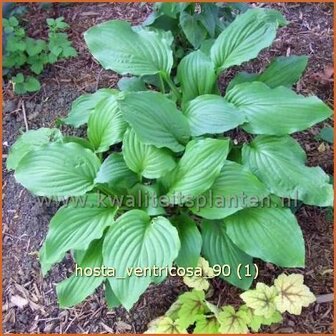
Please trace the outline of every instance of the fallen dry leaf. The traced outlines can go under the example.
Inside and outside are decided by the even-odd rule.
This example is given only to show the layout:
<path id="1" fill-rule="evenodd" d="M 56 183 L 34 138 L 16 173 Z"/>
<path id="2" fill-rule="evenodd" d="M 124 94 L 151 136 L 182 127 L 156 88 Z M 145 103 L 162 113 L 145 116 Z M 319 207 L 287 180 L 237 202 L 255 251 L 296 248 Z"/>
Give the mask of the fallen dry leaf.
<path id="1" fill-rule="evenodd" d="M 312 78 L 317 81 L 318 81 L 323 84 L 327 84 L 333 82 L 334 69 L 332 65 L 328 65 L 324 68 L 323 72 L 318 72 L 312 75 Z"/>
<path id="2" fill-rule="evenodd" d="M 119 321 L 115 323 L 116 331 L 121 332 L 126 332 L 131 330 L 132 328 L 132 326 L 131 325 L 127 323 L 122 321 Z"/>

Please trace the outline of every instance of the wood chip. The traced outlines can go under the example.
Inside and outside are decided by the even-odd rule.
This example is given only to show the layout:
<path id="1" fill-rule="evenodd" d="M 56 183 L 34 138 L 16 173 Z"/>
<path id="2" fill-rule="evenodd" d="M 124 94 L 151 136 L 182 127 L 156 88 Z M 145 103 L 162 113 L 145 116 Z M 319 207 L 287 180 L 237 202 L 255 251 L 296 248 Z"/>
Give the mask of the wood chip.
<path id="1" fill-rule="evenodd" d="M 130 331 L 132 328 L 133 327 L 129 324 L 122 321 L 119 321 L 115 323 L 116 329 L 116 331 L 121 333 L 123 332 Z"/>
<path id="2" fill-rule="evenodd" d="M 12 304 L 13 303 L 16 306 L 20 308 L 23 308 L 28 305 L 28 300 L 27 300 L 24 298 L 20 296 L 16 295 L 12 296 L 10 300 Z"/>
<path id="3" fill-rule="evenodd" d="M 106 325 L 105 323 L 101 322 L 100 321 L 100 325 L 104 328 L 103 329 L 109 333 L 113 334 L 115 333 L 113 329 Z"/>
<path id="4" fill-rule="evenodd" d="M 334 299 L 334 294 L 332 293 L 328 294 L 326 294 L 318 295 L 316 298 L 316 302 L 319 303 L 323 303 L 332 302 Z"/>

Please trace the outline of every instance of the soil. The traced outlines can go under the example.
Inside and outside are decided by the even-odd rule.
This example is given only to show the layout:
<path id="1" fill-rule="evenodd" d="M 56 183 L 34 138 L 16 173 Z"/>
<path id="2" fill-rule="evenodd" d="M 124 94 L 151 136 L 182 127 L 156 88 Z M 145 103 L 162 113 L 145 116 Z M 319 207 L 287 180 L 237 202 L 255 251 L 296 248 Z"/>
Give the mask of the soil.
<path id="1" fill-rule="evenodd" d="M 179 278 L 169 278 L 163 284 L 150 287 L 129 313 L 123 307 L 109 311 L 105 305 L 103 291 L 99 290 L 83 303 L 72 309 L 63 310 L 58 307 L 55 294 L 55 285 L 71 273 L 73 265 L 69 256 L 61 263 L 55 266 L 46 279 L 41 276 L 37 253 L 46 235 L 49 221 L 57 209 L 56 205 L 42 206 L 31 194 L 16 183 L 12 173 L 3 168 L 3 253 L 2 257 L 3 277 L 3 332 L 11 333 L 140 333 L 145 331 L 149 321 L 163 314 L 180 293 L 187 289 Z M 55 126 L 57 118 L 66 116 L 73 100 L 81 94 L 105 87 L 114 87 L 119 77 L 111 71 L 105 71 L 93 60 L 84 43 L 82 33 L 93 25 L 111 19 L 123 19 L 138 25 L 151 11 L 151 5 L 136 3 L 94 3 L 60 4 L 56 3 L 43 10 L 36 4 L 27 4 L 28 11 L 24 17 L 28 31 L 35 37 L 46 37 L 45 18 L 63 16 L 70 25 L 69 35 L 79 53 L 78 57 L 49 66 L 41 77 L 42 89 L 39 93 L 18 97 L 13 95 L 9 83 L 4 83 L 3 124 L 3 164 L 9 147 L 24 129 L 23 110 L 26 113 L 29 129 Z M 329 73 L 333 63 L 332 51 L 333 31 L 333 3 L 282 3 L 270 5 L 281 11 L 290 23 L 286 28 L 281 29 L 273 46 L 260 54 L 260 58 L 238 69 L 256 72 L 265 67 L 274 55 L 309 54 L 309 64 L 304 76 L 297 85 L 296 90 L 304 95 L 315 94 L 333 107 L 333 82 Z M 297 214 L 306 241 L 306 269 L 287 270 L 303 274 L 306 283 L 318 298 L 318 302 L 305 309 L 300 317 L 286 316 L 281 324 L 263 329 L 267 333 L 333 333 L 333 225 L 329 210 L 315 207 L 302 206 Z M 327 144 L 323 147 L 315 138 L 322 126 L 333 126 L 333 121 L 329 120 L 306 131 L 295 135 L 307 151 L 309 165 L 321 165 L 329 174 L 333 173 L 333 149 Z M 222 304 L 239 304 L 239 290 L 220 280 L 214 280 L 213 300 Z M 278 274 L 285 271 L 270 264 L 259 263 L 259 280 L 270 284 Z M 225 74 L 220 82 L 222 90 L 238 68 Z M 76 134 L 71 128 L 63 128 L 67 134 Z"/>

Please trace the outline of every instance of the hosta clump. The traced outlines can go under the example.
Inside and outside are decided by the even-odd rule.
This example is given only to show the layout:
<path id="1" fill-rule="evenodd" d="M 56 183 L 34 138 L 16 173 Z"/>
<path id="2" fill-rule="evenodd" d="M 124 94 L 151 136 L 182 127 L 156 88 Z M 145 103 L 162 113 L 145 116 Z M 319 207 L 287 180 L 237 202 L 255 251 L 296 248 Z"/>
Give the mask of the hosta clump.
<path id="1" fill-rule="evenodd" d="M 239 73 L 230 83 L 223 97 L 218 93 L 217 78 L 227 69 L 256 57 L 261 50 L 272 44 L 278 28 L 287 23 L 281 14 L 275 10 L 251 9 L 240 15 L 214 40 L 208 53 L 197 49 L 187 55 L 178 63 L 176 76 L 171 73 L 174 62 L 172 48 L 173 38 L 170 32 L 133 26 L 123 21 L 109 21 L 91 28 L 85 34 L 85 40 L 93 56 L 103 67 L 131 77 L 124 77 L 121 90 L 101 89 L 94 93 L 84 95 L 75 100 L 65 123 L 77 127 L 87 124 L 87 139 L 63 136 L 58 129 L 41 129 L 24 134 L 12 147 L 8 160 L 8 168 L 14 169 L 16 180 L 36 195 L 66 201 L 51 221 L 48 234 L 39 255 L 44 275 L 70 250 L 78 267 L 115 269 L 116 276 L 91 276 L 74 274 L 56 286 L 61 307 L 76 305 L 103 283 L 109 307 L 122 305 L 130 309 L 150 283 L 161 283 L 168 274 L 148 273 L 144 276 L 135 276 L 134 268 L 148 269 L 169 267 L 173 264 L 182 267 L 195 267 L 201 254 L 213 265 L 228 265 L 231 271 L 221 278 L 243 289 L 249 288 L 255 275 L 253 259 L 257 258 L 284 267 L 305 267 L 305 251 L 302 233 L 293 212 L 281 204 L 281 197 L 297 199 L 306 204 L 327 207 L 333 204 L 333 191 L 328 176 L 320 167 L 306 167 L 306 153 L 292 135 L 328 118 L 332 113 L 329 107 L 315 96 L 305 97 L 294 92 L 291 87 L 300 77 L 307 63 L 306 56 L 277 57 L 259 74 Z M 234 144 L 225 132 L 238 128 L 250 134 L 251 142 Z M 222 201 L 232 197 L 237 199 L 234 205 Z M 150 77 L 152 85 L 145 84 Z"/>

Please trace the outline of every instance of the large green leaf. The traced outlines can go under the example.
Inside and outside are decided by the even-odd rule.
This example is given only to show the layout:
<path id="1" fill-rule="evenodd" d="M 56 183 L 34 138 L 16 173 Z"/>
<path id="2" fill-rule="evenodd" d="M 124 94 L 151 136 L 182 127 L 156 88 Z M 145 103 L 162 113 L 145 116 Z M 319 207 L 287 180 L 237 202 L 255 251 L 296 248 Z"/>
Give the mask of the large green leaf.
<path id="1" fill-rule="evenodd" d="M 214 64 L 210 58 L 199 50 L 191 53 L 184 57 L 181 61 L 178 66 L 177 73 L 177 77 L 180 82 L 182 90 L 183 97 L 183 102 L 186 102 L 200 95 L 205 94 L 212 93 L 214 89 L 217 77 L 215 72 L 215 68 Z"/>
<path id="2" fill-rule="evenodd" d="M 93 144 L 97 152 L 103 152 L 109 149 L 110 146 L 119 142 L 121 142 L 125 131 L 126 131 L 127 125 L 120 111 L 117 99 L 117 96 L 111 96 L 111 97 L 104 99 L 97 104 L 93 113 L 90 115 L 88 123 L 88 137 L 89 141 Z"/>
<path id="3" fill-rule="evenodd" d="M 153 267 L 170 267 L 174 259 L 177 257 L 180 246 L 177 230 L 170 223 L 165 217 L 156 217 L 152 219 L 143 211 L 139 210 L 131 210 L 118 218 L 115 223 L 110 228 L 104 241 L 103 252 L 104 265 L 115 268 L 118 276 L 108 278 L 113 291 L 124 307 L 129 310 L 152 281 L 156 283 L 157 279 L 153 274 L 147 274 L 147 276 L 137 276 L 128 274 L 128 272 L 137 267 L 142 269 L 146 268 L 153 269 Z"/>
<path id="4" fill-rule="evenodd" d="M 106 280 L 105 283 L 105 296 L 107 304 L 109 309 L 112 309 L 121 305 L 120 301 L 118 299 L 115 295 L 112 289 L 108 280 Z"/>
<path id="5" fill-rule="evenodd" d="M 173 225 L 177 228 L 181 244 L 181 248 L 179 252 L 178 256 L 175 262 L 178 266 L 187 268 L 188 267 L 196 267 L 199 261 L 202 244 L 202 238 L 200 233 L 197 227 L 195 222 L 188 216 L 182 213 L 181 215 L 173 217 L 172 220 Z"/>
<path id="6" fill-rule="evenodd" d="M 129 187 L 133 185 L 138 181 L 138 177 L 128 168 L 121 153 L 113 153 L 107 157 L 102 164 L 96 176 L 95 183 L 107 184 L 113 189 L 117 187 Z"/>
<path id="7" fill-rule="evenodd" d="M 290 87 L 298 81 L 306 67 L 307 66 L 308 58 L 307 56 L 294 56 L 285 57 L 283 56 L 275 58 L 266 69 L 265 71 L 261 73 L 258 77 L 258 81 L 264 82 L 268 86 L 272 88 L 279 86 L 286 86 Z"/>
<path id="8" fill-rule="evenodd" d="M 207 94 L 205 95 L 199 96 L 188 103 L 184 113 L 188 120 L 192 136 L 197 136 L 205 134 L 219 134 L 235 128 L 246 121 L 245 116 L 240 110 L 220 96 Z"/>
<path id="9" fill-rule="evenodd" d="M 234 65 L 239 65 L 247 61 L 256 57 L 261 50 L 269 46 L 276 36 L 276 30 L 279 25 L 283 25 L 285 22 L 280 13 L 274 10 L 255 9 L 251 9 L 242 14 L 237 16 L 233 23 L 232 23 L 219 35 L 211 49 L 211 56 L 216 66 L 220 71 Z"/>
<path id="10" fill-rule="evenodd" d="M 174 170 L 167 176 L 163 182 L 169 189 L 167 195 L 174 204 L 182 202 L 199 195 L 211 187 L 217 177 L 218 177 L 223 166 L 229 149 L 229 140 L 222 140 L 212 139 L 199 140 L 193 140 L 188 143 L 185 152 Z"/>
<path id="11" fill-rule="evenodd" d="M 51 266 L 62 259 L 67 251 L 72 250 L 85 250 L 93 240 L 101 238 L 105 228 L 114 222 L 114 218 L 117 208 L 111 205 L 106 199 L 102 198 L 100 194 L 88 194 L 79 198 L 60 208 L 50 222 L 49 230 L 45 241 L 40 252 L 40 260 L 44 274 L 48 272 Z"/>
<path id="12" fill-rule="evenodd" d="M 235 86 L 226 94 L 225 99 L 235 105 L 241 112 L 245 114 L 248 122 L 243 127 L 247 132 L 255 134 L 282 135 L 288 134 L 303 130 L 329 117 L 332 113 L 331 109 L 316 96 L 306 97 L 299 95 L 287 88 L 283 87 L 279 87 L 272 89 L 265 84 L 260 82 L 253 82 L 251 83 L 243 83 Z"/>
<path id="13" fill-rule="evenodd" d="M 128 195 L 133 197 L 129 200 L 126 199 L 125 203 L 128 204 L 129 208 L 133 208 L 135 207 L 139 209 L 143 210 L 150 216 L 166 215 L 165 209 L 161 205 L 159 201 L 159 197 L 161 194 L 160 189 L 158 184 L 146 185 L 141 183 L 137 183 L 132 188 L 128 189 Z M 135 205 L 132 204 L 134 199 Z M 130 204 L 127 203 L 130 202 Z"/>
<path id="14" fill-rule="evenodd" d="M 88 149 L 92 151 L 94 151 L 94 148 L 92 144 L 85 138 L 83 138 L 75 136 L 63 136 L 62 141 L 64 143 L 76 143 L 83 147 Z"/>
<path id="15" fill-rule="evenodd" d="M 127 165 L 133 172 L 150 179 L 158 178 L 164 175 L 176 167 L 176 164 L 171 152 L 167 149 L 163 148 L 158 148 L 152 145 L 148 145 L 141 142 L 133 129 L 128 129 L 125 134 L 123 141 L 123 145 L 122 149 L 124 158 Z"/>
<path id="16" fill-rule="evenodd" d="M 84 268 L 90 268 L 93 272 L 96 267 L 97 270 L 102 268 L 103 257 L 102 256 L 102 239 L 92 242 L 86 251 L 80 264 L 75 266 L 77 270 L 71 277 L 57 284 L 56 289 L 59 305 L 63 308 L 69 308 L 83 301 L 87 297 L 93 293 L 98 286 L 100 286 L 105 279 L 103 276 L 86 276 L 84 272 Z"/>
<path id="17" fill-rule="evenodd" d="M 93 152 L 75 143 L 50 143 L 42 148 L 28 153 L 24 156 L 16 170 L 15 175 L 16 180 L 32 193 L 39 196 L 57 197 L 80 196 L 93 189 L 95 177 L 100 165 L 100 161 Z"/>
<path id="18" fill-rule="evenodd" d="M 118 82 L 118 88 L 122 91 L 132 91 L 136 92 L 141 91 L 146 91 L 147 89 L 144 80 L 138 77 L 122 77 Z"/>
<path id="19" fill-rule="evenodd" d="M 169 74 L 173 64 L 173 58 L 172 51 L 170 47 L 171 39 L 167 38 L 168 34 L 161 34 L 143 29 L 134 31 L 128 22 L 124 21 L 113 20 L 94 26 L 84 33 L 84 37 L 91 53 L 101 64 L 104 68 L 113 70 L 123 75 L 130 74 L 138 76 L 160 73 L 165 73 Z"/>
<path id="20" fill-rule="evenodd" d="M 160 12 L 167 16 L 168 16 L 172 18 L 176 18 L 179 13 L 187 8 L 190 4 L 191 3 L 179 2 L 173 2 L 169 3 L 163 2 L 156 2 L 158 3 L 154 3 L 154 8 L 155 10 Z"/>
<path id="21" fill-rule="evenodd" d="M 174 34 L 177 32 L 178 28 L 178 22 L 179 22 L 177 18 L 173 18 L 165 15 L 161 12 L 152 12 L 141 25 L 151 27 L 158 29 L 159 30 L 169 31 Z"/>
<path id="22" fill-rule="evenodd" d="M 228 92 L 235 86 L 242 83 L 258 81 L 258 79 L 259 75 L 254 73 L 249 73 L 247 72 L 244 71 L 240 72 L 231 80 L 226 89 L 226 92 Z"/>
<path id="23" fill-rule="evenodd" d="M 195 49 L 197 49 L 207 36 L 207 31 L 197 15 L 192 15 L 187 12 L 183 11 L 180 15 L 179 23 L 187 39 Z"/>
<path id="24" fill-rule="evenodd" d="M 202 238 L 203 244 L 202 249 L 202 253 L 209 262 L 211 266 L 218 265 L 223 268 L 225 264 L 227 265 L 224 271 L 228 273 L 221 272 L 220 277 L 230 283 L 242 289 L 248 289 L 252 284 L 254 273 L 254 267 L 252 257 L 246 254 L 233 243 L 226 233 L 226 227 L 223 221 L 214 221 L 204 220 L 202 223 Z M 243 271 L 246 265 L 250 265 L 251 275 L 253 276 L 247 277 L 242 275 L 240 280 L 237 274 L 238 267 L 241 263 Z M 228 272 L 228 267 L 230 268 L 230 272 Z"/>
<path id="25" fill-rule="evenodd" d="M 66 124 L 71 125 L 75 127 L 78 127 L 88 122 L 90 114 L 93 112 L 98 103 L 104 99 L 109 97 L 118 93 L 118 90 L 106 89 L 101 89 L 92 94 L 85 94 L 79 97 L 72 103 L 70 112 L 68 116 L 64 119 L 63 119 Z"/>
<path id="26" fill-rule="evenodd" d="M 302 233 L 295 217 L 289 209 L 279 208 L 266 208 L 260 207 L 258 208 L 246 208 L 226 218 L 225 221 L 228 235 L 235 244 L 242 250 L 250 255 L 283 267 L 304 267 L 305 263 L 305 248 Z"/>
<path id="27" fill-rule="evenodd" d="M 241 72 L 237 74 L 227 87 L 227 92 L 236 85 L 246 82 L 259 81 L 264 83 L 271 88 L 282 86 L 290 87 L 297 82 L 300 78 L 307 65 L 308 60 L 308 56 L 299 56 L 294 55 L 286 57 L 282 56 L 274 58 L 269 66 L 260 74 L 253 74 L 245 72 Z"/>
<path id="28" fill-rule="evenodd" d="M 199 6 L 201 6 L 201 12 L 199 15 L 199 19 L 202 23 L 203 25 L 206 29 L 210 37 L 213 38 L 215 37 L 216 29 L 216 27 L 220 20 L 219 19 L 219 7 L 214 3 L 203 3 Z"/>
<path id="29" fill-rule="evenodd" d="M 176 105 L 169 99 L 162 94 L 157 92 L 132 92 L 125 94 L 123 99 L 119 98 L 119 104 L 123 115 L 126 121 L 131 125 L 141 142 L 155 146 L 159 148 L 167 147 L 176 152 L 184 150 L 184 144 L 188 141 L 190 134 L 189 126 L 186 119 L 181 112 L 177 110 Z"/>
<path id="30" fill-rule="evenodd" d="M 278 196 L 289 198 L 302 200 L 306 204 L 322 206 L 332 206 L 333 202 L 333 188 L 329 181 L 329 176 L 319 167 L 308 167 L 304 165 L 306 157 L 304 151 L 295 140 L 288 136 L 281 137 L 269 136 L 257 136 L 251 144 L 244 144 L 242 151 L 242 159 L 244 164 L 267 186 L 270 191 Z"/>
<path id="31" fill-rule="evenodd" d="M 214 182 L 210 189 L 198 197 L 198 201 L 191 210 L 197 215 L 209 219 L 222 219 L 236 212 L 245 207 L 254 206 L 270 193 L 268 192 L 264 184 L 245 167 L 237 163 L 230 161 L 226 161 L 219 175 Z"/>
<path id="32" fill-rule="evenodd" d="M 39 149 L 50 142 L 56 142 L 62 140 L 62 136 L 61 132 L 57 129 L 41 128 L 37 130 L 30 130 L 22 134 L 10 148 L 6 164 L 8 170 L 16 169 L 18 165 L 21 160 L 28 152 Z"/>

